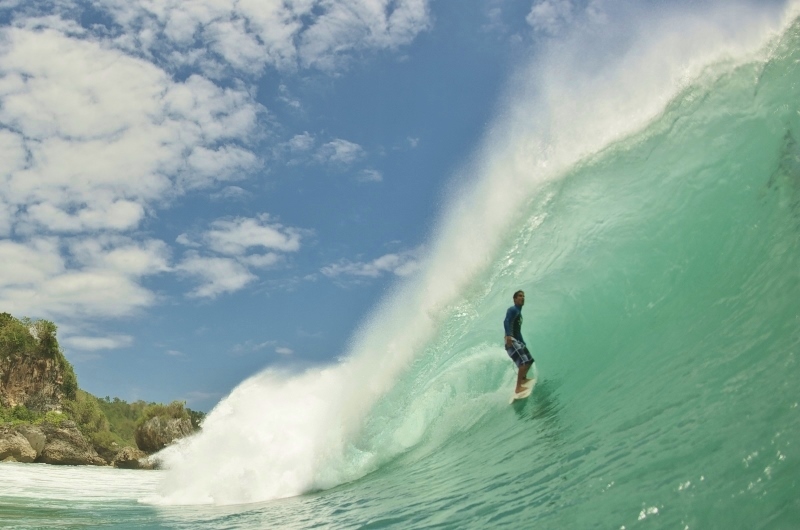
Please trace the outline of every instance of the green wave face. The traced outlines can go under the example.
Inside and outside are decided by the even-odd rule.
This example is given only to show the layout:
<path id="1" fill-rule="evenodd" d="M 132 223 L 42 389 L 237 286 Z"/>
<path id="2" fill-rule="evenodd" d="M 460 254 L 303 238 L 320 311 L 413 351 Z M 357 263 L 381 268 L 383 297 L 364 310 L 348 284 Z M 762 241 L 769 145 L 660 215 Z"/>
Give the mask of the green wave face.
<path id="1" fill-rule="evenodd" d="M 369 456 L 373 473 L 360 481 L 328 492 L 328 503 L 361 494 L 370 499 L 360 515 L 374 513 L 376 527 L 397 519 L 427 525 L 486 527 L 532 523 L 541 528 L 631 528 L 655 518 L 662 528 L 790 528 L 800 520 L 800 408 L 798 353 L 800 349 L 800 29 L 796 21 L 757 61 L 710 67 L 645 128 L 572 167 L 564 178 L 545 185 L 520 210 L 514 229 L 491 264 L 449 310 L 436 337 L 387 396 L 373 410 L 349 458 L 353 465 Z M 529 400 L 508 405 L 515 375 L 502 347 L 502 319 L 516 289 L 526 290 L 523 332 L 537 362 L 539 381 Z"/>

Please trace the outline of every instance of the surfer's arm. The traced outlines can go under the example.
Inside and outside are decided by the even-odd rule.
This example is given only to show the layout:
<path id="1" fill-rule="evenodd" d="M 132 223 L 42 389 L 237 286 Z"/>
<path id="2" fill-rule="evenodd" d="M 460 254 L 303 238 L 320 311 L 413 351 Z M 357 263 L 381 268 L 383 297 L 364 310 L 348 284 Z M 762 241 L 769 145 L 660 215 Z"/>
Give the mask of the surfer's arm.
<path id="1" fill-rule="evenodd" d="M 516 307 L 512 307 L 508 309 L 504 322 L 505 338 L 504 338 L 506 346 L 510 347 L 511 343 L 512 333 L 512 322 L 515 317 L 517 312 Z"/>

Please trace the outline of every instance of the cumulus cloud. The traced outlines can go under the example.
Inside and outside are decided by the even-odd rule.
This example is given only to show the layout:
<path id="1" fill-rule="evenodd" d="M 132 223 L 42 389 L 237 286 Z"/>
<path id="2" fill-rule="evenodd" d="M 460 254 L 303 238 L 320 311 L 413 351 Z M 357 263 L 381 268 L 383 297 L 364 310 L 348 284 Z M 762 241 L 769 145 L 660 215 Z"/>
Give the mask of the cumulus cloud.
<path id="1" fill-rule="evenodd" d="M 43 230 L 64 233 L 103 230 L 125 231 L 139 226 L 149 205 L 186 190 L 243 177 L 258 166 L 255 155 L 240 145 L 252 132 L 260 109 L 245 89 L 221 88 L 196 75 L 177 83 L 155 65 L 107 48 L 98 42 L 71 38 L 55 30 L 32 31 L 13 27 L 1 30 L 0 54 L 0 151 L 4 156 L 5 187 L 0 188 L 0 201 L 17 212 L 11 224 L 20 234 Z"/>
<path id="2" fill-rule="evenodd" d="M 293 152 L 304 152 L 310 150 L 314 145 L 315 140 L 313 136 L 307 132 L 296 135 L 292 137 L 287 144 L 287 147 Z"/>
<path id="3" fill-rule="evenodd" d="M 268 268 L 273 266 L 282 260 L 282 256 L 276 253 L 267 253 L 265 254 L 255 254 L 242 257 L 238 259 L 241 263 L 254 268 Z"/>
<path id="4" fill-rule="evenodd" d="M 12 313 L 66 319 L 92 319 L 132 315 L 160 299 L 142 283 L 146 277 L 173 271 L 200 281 L 192 296 L 213 297 L 240 289 L 257 278 L 252 271 L 277 265 L 286 254 L 299 250 L 304 231 L 278 224 L 267 217 L 220 219 L 198 236 L 183 233 L 176 242 L 193 248 L 174 264 L 167 243 L 140 235 L 142 226 L 175 199 L 191 190 L 226 187 L 212 198 L 241 198 L 247 193 L 232 182 L 254 175 L 265 163 L 252 147 L 270 134 L 271 116 L 255 99 L 257 79 L 267 68 L 286 75 L 307 67 L 331 72 L 366 51 L 397 48 L 431 26 L 427 0 L 287 0 L 279 3 L 250 0 L 61 0 L 36 3 L 0 0 L 0 76 L 0 239 L 0 305 Z M 313 135 L 306 132 L 291 138 L 287 150 L 327 164 L 349 165 L 365 155 L 360 145 L 337 139 L 319 147 Z M 73 339 L 85 349 L 104 344 L 105 338 L 75 333 Z M 293 108 L 302 108 L 284 84 L 279 86 L 278 100 Z M 83 16 L 90 12 L 95 23 L 83 26 Z"/>
<path id="5" fill-rule="evenodd" d="M 266 67 L 284 70 L 314 68 L 330 71 L 347 64 L 353 54 L 370 49 L 393 49 L 410 42 L 431 25 L 428 0 L 286 0 L 282 2 L 264 2 L 256 0 L 165 0 L 160 2 L 123 0 L 108 0 L 96 6 L 106 12 L 114 20 L 117 31 L 116 45 L 143 54 L 160 53 L 179 65 L 192 65 L 202 67 L 212 72 L 220 68 L 231 68 L 256 75 Z M 203 43 L 204 48 L 197 50 L 198 43 Z"/>
<path id="6" fill-rule="evenodd" d="M 127 316 L 156 302 L 158 297 L 140 284 L 144 276 L 170 271 L 168 247 L 162 242 L 122 236 L 138 228 L 150 210 L 185 191 L 243 177 L 259 166 L 255 155 L 245 147 L 262 110 L 244 87 L 220 87 L 196 74 L 178 82 L 153 63 L 123 53 L 90 38 L 75 38 L 75 25 L 54 23 L 52 17 L 49 22 L 0 28 L 0 183 L 0 234 L 16 239 L 0 241 L 4 270 L 0 285 L 0 302 L 9 312 L 63 318 L 89 318 Z"/>
<path id="7" fill-rule="evenodd" d="M 54 237 L 38 237 L 24 242 L 0 240 L 0 261 L 3 265 L 3 273 L 0 277 L 0 306 L 12 314 L 34 315 L 59 319 L 64 318 L 117 317 L 129 315 L 156 302 L 157 296 L 139 284 L 143 277 L 167 270 L 167 248 L 159 241 L 135 242 L 125 238 L 108 238 L 95 241 L 74 238 L 64 241 Z"/>
<path id="8" fill-rule="evenodd" d="M 189 293 L 189 297 L 204 298 L 215 298 L 221 294 L 236 292 L 258 278 L 235 259 L 219 257 L 205 257 L 191 251 L 177 267 L 177 270 L 195 279 L 200 281 L 200 285 Z"/>
<path id="9" fill-rule="evenodd" d="M 365 154 L 364 149 L 358 144 L 342 139 L 336 139 L 327 143 L 320 147 L 316 154 L 317 162 L 331 164 L 337 166 L 347 166 L 362 158 Z"/>
<path id="10" fill-rule="evenodd" d="M 413 250 L 400 253 L 390 253 L 368 262 L 354 262 L 346 259 L 322 268 L 319 272 L 328 277 L 335 278 L 343 276 L 375 278 L 388 274 L 393 274 L 397 276 L 407 276 L 417 271 L 419 267 L 418 250 Z"/>
<path id="11" fill-rule="evenodd" d="M 335 138 L 316 147 L 317 139 L 310 133 L 306 131 L 301 134 L 297 134 L 287 141 L 280 144 L 277 151 L 279 156 L 283 155 L 288 156 L 290 165 L 305 164 L 319 164 L 337 171 L 346 170 L 367 156 L 366 150 L 359 144 L 340 138 Z"/>
<path id="12" fill-rule="evenodd" d="M 139 277 L 156 273 L 169 271 L 169 249 L 163 241 L 155 240 L 137 241 L 129 238 L 118 236 L 99 236 L 90 238 L 72 239 L 68 243 L 70 254 L 75 262 L 85 269 L 92 270 L 113 270 L 134 277 Z"/>
<path id="13" fill-rule="evenodd" d="M 211 228 L 203 234 L 203 238 L 211 249 L 222 254 L 242 256 L 249 248 L 258 247 L 286 252 L 294 252 L 300 249 L 301 230 L 284 226 L 279 223 L 272 223 L 268 214 L 262 214 L 257 217 L 251 218 L 238 217 L 230 219 L 220 219 L 211 223 Z"/>
<path id="14" fill-rule="evenodd" d="M 237 217 L 219 219 L 211 222 L 208 229 L 195 236 L 181 234 L 176 241 L 183 245 L 203 250 L 211 256 L 203 256 L 196 250 L 189 251 L 177 269 L 199 281 L 202 285 L 190 293 L 194 297 L 215 297 L 220 294 L 233 292 L 244 287 L 257 278 L 250 269 L 267 268 L 281 262 L 285 253 L 297 252 L 300 248 L 302 238 L 310 232 L 298 228 L 288 227 L 273 221 L 268 214 L 261 214 L 253 218 Z M 203 270 L 205 263 L 210 266 L 212 270 Z M 225 275 L 230 275 L 230 280 L 225 279 Z"/>

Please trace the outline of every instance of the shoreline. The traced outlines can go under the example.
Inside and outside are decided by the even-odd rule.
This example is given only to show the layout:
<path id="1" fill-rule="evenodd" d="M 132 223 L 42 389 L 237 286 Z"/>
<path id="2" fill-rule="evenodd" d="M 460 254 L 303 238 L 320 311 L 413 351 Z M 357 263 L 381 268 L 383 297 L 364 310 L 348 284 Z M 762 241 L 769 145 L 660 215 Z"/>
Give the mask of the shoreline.
<path id="1" fill-rule="evenodd" d="M 13 462 L 25 464 L 38 463 L 54 465 L 112 467 L 123 469 L 135 469 L 150 470 L 159 468 L 159 461 L 152 456 L 156 453 L 148 453 L 136 447 L 126 446 L 99 453 L 80 431 L 74 421 L 65 420 L 57 424 L 43 422 L 38 424 L 26 423 L 13 424 L 9 423 L 0 424 L 0 463 Z"/>

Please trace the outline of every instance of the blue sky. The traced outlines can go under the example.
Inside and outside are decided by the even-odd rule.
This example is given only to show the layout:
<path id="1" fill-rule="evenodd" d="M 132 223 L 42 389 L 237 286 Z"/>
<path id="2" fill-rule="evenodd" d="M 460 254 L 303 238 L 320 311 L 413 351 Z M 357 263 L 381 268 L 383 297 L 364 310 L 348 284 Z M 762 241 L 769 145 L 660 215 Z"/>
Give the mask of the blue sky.
<path id="1" fill-rule="evenodd" d="M 52 319 L 59 327 L 60 344 L 77 371 L 81 387 L 96 395 L 153 401 L 185 400 L 191 408 L 208 410 L 242 380 L 266 367 L 301 368 L 333 362 L 344 354 L 363 320 L 399 279 L 414 276 L 451 194 L 468 183 L 474 153 L 507 96 L 514 74 L 567 27 L 600 33 L 635 4 L 608 0 L 436 0 L 56 0 L 50 1 L 0 0 L 0 264 L 0 310 L 19 316 Z"/>
<path id="2" fill-rule="evenodd" d="M 424 0 L 170 1 L 85 1 L 31 2 L 0 1 L 0 152 L 5 163 L 0 171 L 0 254 L 5 270 L 0 285 L 0 307 L 13 314 L 56 321 L 62 348 L 75 367 L 82 387 L 96 395 L 160 401 L 186 400 L 191 408 L 208 409 L 244 378 L 270 365 L 301 367 L 330 362 L 345 353 L 349 336 L 395 280 L 413 273 L 450 187 L 458 186 L 459 170 L 482 135 L 515 60 L 529 52 L 534 36 L 531 1 L 429 2 Z"/>

